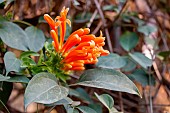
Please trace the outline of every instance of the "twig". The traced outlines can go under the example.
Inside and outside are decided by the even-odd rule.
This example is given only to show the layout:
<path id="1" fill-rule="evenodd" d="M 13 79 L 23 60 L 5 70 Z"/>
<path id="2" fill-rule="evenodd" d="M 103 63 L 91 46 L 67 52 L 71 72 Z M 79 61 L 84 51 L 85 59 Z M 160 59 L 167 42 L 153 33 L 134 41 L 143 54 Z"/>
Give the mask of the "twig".
<path id="1" fill-rule="evenodd" d="M 124 108 L 122 98 L 122 93 L 120 91 L 119 94 L 120 106 L 121 111 L 124 112 Z"/>
<path id="2" fill-rule="evenodd" d="M 102 21 L 99 21 L 98 25 L 97 26 L 92 33 L 92 34 L 96 34 L 98 32 L 102 25 Z"/>
<path id="3" fill-rule="evenodd" d="M 125 10 L 126 8 L 127 10 L 128 5 L 129 7 L 128 2 L 130 0 L 126 0 L 126 1 L 123 6 L 119 13 L 118 14 L 115 18 L 113 22 L 113 24 L 118 20 L 121 15 Z"/>
<path id="4" fill-rule="evenodd" d="M 94 0 L 94 2 L 97 8 L 100 15 L 101 19 L 102 20 L 105 31 L 107 41 L 109 50 L 111 52 L 113 52 L 112 44 L 110 38 L 108 30 L 109 29 L 105 26 L 107 26 L 106 23 L 106 19 L 105 21 L 104 15 L 102 11 L 99 3 L 98 0 Z M 102 2 L 102 1 L 101 0 L 101 2 Z"/>
<path id="5" fill-rule="evenodd" d="M 147 99 L 146 90 L 144 89 L 143 88 L 144 92 L 144 97 L 146 104 L 147 112 L 149 113 L 149 106 L 147 105 L 151 105 L 147 103 L 149 103 Z"/>
<path id="6" fill-rule="evenodd" d="M 155 61 L 153 61 L 153 67 L 157 76 L 158 80 L 161 81 L 162 81 L 162 77 L 158 69 L 158 67 Z"/>
<path id="7" fill-rule="evenodd" d="M 99 11 L 95 10 L 91 18 L 90 19 L 89 23 L 87 25 L 88 29 L 90 27 L 96 16 L 98 12 Z"/>
<path id="8" fill-rule="evenodd" d="M 10 112 L 3 102 L 0 100 L 0 102 L 4 107 L 6 109 L 7 113 L 11 113 Z"/>

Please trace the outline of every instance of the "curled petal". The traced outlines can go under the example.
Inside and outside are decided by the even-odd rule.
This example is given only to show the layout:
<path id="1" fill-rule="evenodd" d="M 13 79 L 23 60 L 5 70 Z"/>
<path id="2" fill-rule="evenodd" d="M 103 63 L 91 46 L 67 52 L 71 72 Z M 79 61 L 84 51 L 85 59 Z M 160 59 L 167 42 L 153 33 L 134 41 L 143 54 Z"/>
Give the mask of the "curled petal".
<path id="1" fill-rule="evenodd" d="M 71 48 L 77 44 L 81 41 L 81 39 L 77 34 L 75 35 L 74 35 L 67 40 L 62 49 L 62 52 L 65 53 L 66 52 Z"/>
<path id="2" fill-rule="evenodd" d="M 101 52 L 101 56 L 106 56 L 110 54 L 111 53 L 107 50 L 102 50 Z"/>
<path id="3" fill-rule="evenodd" d="M 84 63 L 78 62 L 72 62 L 69 64 L 73 67 L 83 67 L 84 65 Z"/>
<path id="4" fill-rule="evenodd" d="M 66 23 L 71 27 L 71 21 L 68 19 L 66 19 Z"/>
<path id="5" fill-rule="evenodd" d="M 87 56 L 87 51 L 83 50 L 85 51 L 81 50 L 74 50 L 76 51 L 69 52 L 69 54 L 64 58 L 67 59 L 71 57 L 84 56 L 84 57 Z"/>
<path id="6" fill-rule="evenodd" d="M 84 35 L 79 38 L 81 38 L 81 42 L 79 43 L 86 42 L 87 42 L 95 39 L 95 35 Z"/>
<path id="7" fill-rule="evenodd" d="M 79 29 L 72 33 L 69 37 L 71 37 L 76 34 L 79 36 L 83 35 L 84 31 L 81 27 L 80 29 Z"/>
<path id="8" fill-rule="evenodd" d="M 101 42 L 103 43 L 99 43 L 96 45 L 100 46 L 104 46 L 105 44 L 105 42 Z"/>
<path id="9" fill-rule="evenodd" d="M 86 60 L 92 58 L 92 54 L 88 53 L 88 55 L 86 56 L 82 56 L 72 57 L 67 59 L 63 59 L 65 60 L 63 61 L 67 63 L 79 60 Z"/>
<path id="10" fill-rule="evenodd" d="M 105 38 L 106 37 L 96 37 L 94 40 L 95 43 L 100 43 L 104 42 Z"/>
<path id="11" fill-rule="evenodd" d="M 55 27 L 55 22 L 47 13 L 46 15 L 45 13 L 44 18 L 50 26 L 51 28 L 51 29 L 55 30 L 56 25 Z"/>
<path id="12" fill-rule="evenodd" d="M 85 67 L 83 66 L 81 67 L 73 67 L 69 70 L 85 70 Z"/>
<path id="13" fill-rule="evenodd" d="M 53 30 L 51 30 L 50 33 L 54 41 L 56 51 L 60 50 L 59 49 L 58 34 L 57 36 L 57 33 Z"/>
<path id="14" fill-rule="evenodd" d="M 83 35 L 86 35 L 90 33 L 90 29 L 89 28 L 85 28 L 83 29 L 84 31 Z"/>

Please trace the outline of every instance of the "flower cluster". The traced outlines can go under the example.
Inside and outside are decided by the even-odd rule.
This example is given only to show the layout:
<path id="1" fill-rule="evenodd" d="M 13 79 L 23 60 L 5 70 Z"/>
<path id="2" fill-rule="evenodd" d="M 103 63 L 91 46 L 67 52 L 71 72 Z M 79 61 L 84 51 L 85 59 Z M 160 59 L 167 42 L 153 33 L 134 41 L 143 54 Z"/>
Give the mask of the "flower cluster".
<path id="1" fill-rule="evenodd" d="M 81 28 L 74 32 L 70 35 L 65 43 L 64 44 L 64 39 L 66 31 L 66 25 L 67 23 L 70 27 L 71 25 L 71 24 L 70 20 L 66 18 L 67 14 L 69 9 L 64 7 L 60 13 L 60 16 L 57 16 L 54 21 L 48 14 L 44 14 L 44 18 L 50 26 L 52 30 L 51 29 L 50 33 L 53 39 L 53 41 L 52 43 L 57 53 L 60 53 L 63 58 L 61 62 L 64 66 L 63 70 L 83 70 L 85 69 L 84 64 L 94 64 L 99 61 L 98 60 L 97 58 L 100 56 L 108 55 L 109 53 L 109 51 L 103 49 L 103 47 L 105 44 L 104 39 L 105 41 L 105 37 L 102 36 L 102 32 L 100 32 L 100 36 L 98 37 L 94 36 L 96 35 L 88 34 L 90 33 L 90 29 L 88 28 L 81 29 L 83 28 Z M 60 38 L 58 35 L 58 27 L 60 30 Z"/>

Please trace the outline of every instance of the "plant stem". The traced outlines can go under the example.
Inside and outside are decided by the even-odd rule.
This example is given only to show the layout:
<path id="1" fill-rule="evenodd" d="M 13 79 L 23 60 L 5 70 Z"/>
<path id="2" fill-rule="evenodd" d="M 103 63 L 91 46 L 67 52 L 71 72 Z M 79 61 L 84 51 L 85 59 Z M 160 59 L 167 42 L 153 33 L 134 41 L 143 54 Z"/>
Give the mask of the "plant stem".
<path id="1" fill-rule="evenodd" d="M 0 101 L 4 107 L 6 109 L 7 113 L 11 113 L 10 112 L 3 102 L 0 100 Z"/>
<path id="2" fill-rule="evenodd" d="M 38 104 L 37 102 L 37 113 L 39 113 Z"/>

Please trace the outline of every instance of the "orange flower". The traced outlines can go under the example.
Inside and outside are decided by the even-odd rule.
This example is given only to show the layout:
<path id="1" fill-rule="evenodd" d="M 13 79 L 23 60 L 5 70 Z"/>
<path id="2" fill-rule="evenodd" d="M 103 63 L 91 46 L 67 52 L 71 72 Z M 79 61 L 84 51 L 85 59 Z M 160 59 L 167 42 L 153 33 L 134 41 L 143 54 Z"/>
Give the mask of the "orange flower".
<path id="1" fill-rule="evenodd" d="M 44 19 L 47 21 L 50 26 L 52 30 L 51 29 L 50 33 L 53 39 L 53 41 L 52 43 L 57 53 L 60 53 L 64 59 L 60 62 L 64 64 L 64 68 L 61 69 L 66 70 L 83 70 L 85 69 L 84 64 L 94 64 L 99 61 L 98 60 L 97 58 L 101 56 L 108 55 L 109 53 L 109 51 L 108 50 L 104 50 L 103 47 L 105 44 L 104 39 L 105 41 L 105 36 L 104 38 L 101 31 L 99 37 L 94 36 L 96 35 L 88 34 L 90 33 L 90 29 L 88 28 L 81 29 L 83 28 L 81 28 L 77 30 L 70 35 L 65 43 L 64 44 L 64 39 L 66 31 L 66 23 L 70 25 L 71 27 L 71 23 L 70 20 L 66 18 L 67 14 L 69 9 L 64 7 L 61 12 L 59 17 L 58 15 L 54 21 L 48 14 L 46 14 L 44 15 Z M 58 33 L 58 27 L 60 30 L 60 38 L 59 40 Z"/>

